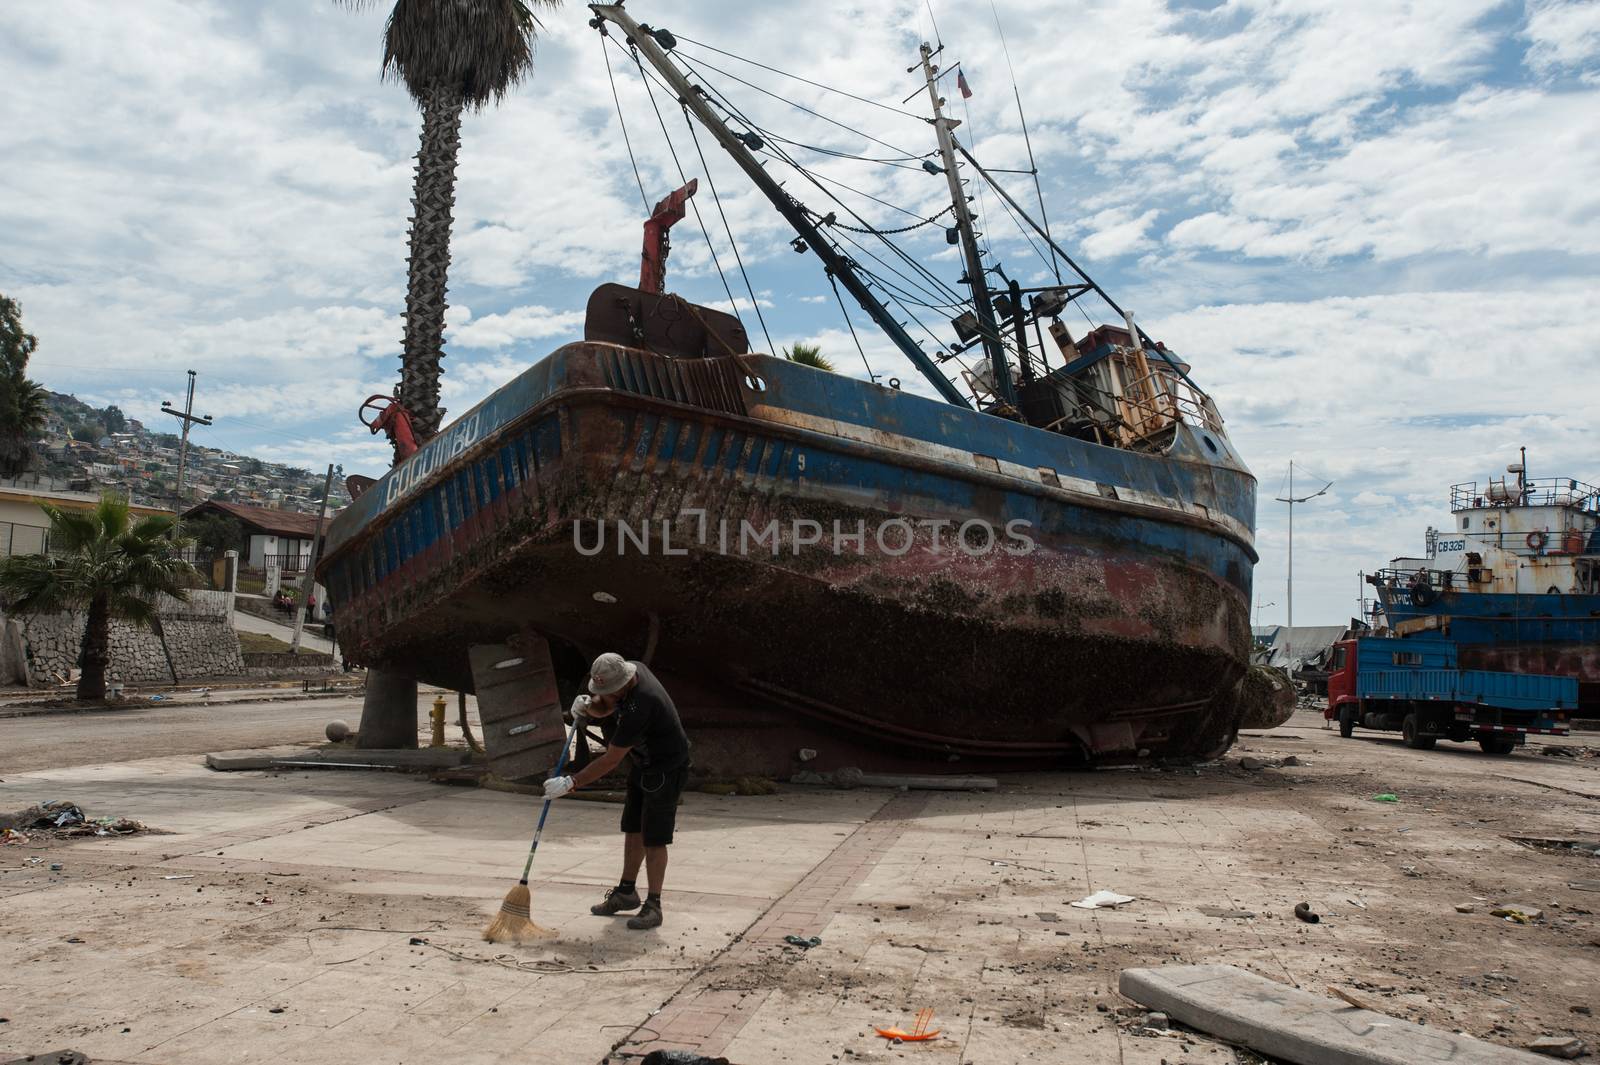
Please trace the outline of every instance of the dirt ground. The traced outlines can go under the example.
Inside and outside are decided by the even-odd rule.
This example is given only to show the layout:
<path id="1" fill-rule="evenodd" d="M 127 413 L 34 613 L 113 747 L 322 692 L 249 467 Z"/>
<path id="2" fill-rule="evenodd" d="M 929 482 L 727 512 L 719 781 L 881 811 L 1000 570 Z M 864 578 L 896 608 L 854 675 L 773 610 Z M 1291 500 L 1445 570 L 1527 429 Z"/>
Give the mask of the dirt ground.
<path id="1" fill-rule="evenodd" d="M 325 1061 L 330 1050 L 354 1062 L 634 1062 L 654 1047 L 724 1054 L 734 1063 L 933 1060 L 976 1065 L 1067 1060 L 1142 1065 L 1261 1060 L 1197 1033 L 1143 1034 L 1115 982 L 1125 966 L 1226 962 L 1317 992 L 1337 986 L 1399 1017 L 1517 1048 L 1543 1034 L 1572 1034 L 1599 1046 L 1600 856 L 1521 840 L 1600 840 L 1600 765 L 1575 738 L 1497 759 L 1455 744 L 1420 753 L 1378 734 L 1343 740 L 1303 713 L 1285 727 L 1252 737 L 1212 767 L 1005 777 L 997 793 L 845 792 L 787 786 L 771 797 L 688 796 L 680 814 L 662 929 L 640 934 L 586 913 L 617 873 L 616 806 L 564 800 L 552 815 L 533 875 L 534 912 L 559 938 L 527 947 L 488 946 L 477 936 L 519 868 L 536 804 L 528 799 L 376 772 L 210 774 L 185 756 L 6 776 L 0 796 L 5 809 L 59 794 L 99 813 L 139 818 L 168 834 L 0 847 L 0 1050 L 18 1054 L 74 1046 L 101 1060 L 148 1063 Z M 943 1033 L 930 1044 L 889 1046 L 872 1026 L 908 1022 L 926 1005 Z M 1099 888 L 1136 896 L 1117 910 L 1080 910 L 1068 904 Z M 1502 904 L 1543 914 L 1526 925 L 1491 915 Z M 1240 760 L 1292 757 L 1301 764 L 1246 770 Z M 1315 925 L 1292 916 L 1301 901 L 1322 915 Z M 810 950 L 785 944 L 789 934 L 821 938 Z"/>

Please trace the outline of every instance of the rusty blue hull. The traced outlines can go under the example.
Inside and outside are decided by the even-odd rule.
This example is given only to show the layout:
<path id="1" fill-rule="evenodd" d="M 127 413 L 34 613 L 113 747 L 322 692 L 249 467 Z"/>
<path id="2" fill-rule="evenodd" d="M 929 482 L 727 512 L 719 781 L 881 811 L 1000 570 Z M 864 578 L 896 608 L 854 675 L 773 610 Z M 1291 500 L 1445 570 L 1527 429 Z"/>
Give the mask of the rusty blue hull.
<path id="1" fill-rule="evenodd" d="M 1162 454 L 1109 448 L 761 355 L 675 360 L 609 343 L 563 346 L 460 418 L 333 520 L 321 574 L 337 613 L 340 640 L 353 660 L 470 692 L 467 647 L 532 632 L 548 636 L 574 682 L 588 657 L 608 649 L 647 659 L 677 686 L 700 766 L 713 770 L 784 772 L 802 747 L 817 751 L 812 768 L 846 765 L 971 769 L 1213 756 L 1230 742 L 1240 713 L 1234 697 L 1248 661 L 1255 482 L 1221 433 L 1179 424 Z"/>

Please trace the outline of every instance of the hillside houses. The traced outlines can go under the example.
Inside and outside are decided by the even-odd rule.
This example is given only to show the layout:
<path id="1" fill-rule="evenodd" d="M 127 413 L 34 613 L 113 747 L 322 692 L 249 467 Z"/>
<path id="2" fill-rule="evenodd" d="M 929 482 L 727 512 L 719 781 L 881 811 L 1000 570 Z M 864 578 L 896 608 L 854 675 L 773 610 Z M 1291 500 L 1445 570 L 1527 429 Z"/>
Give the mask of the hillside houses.
<path id="1" fill-rule="evenodd" d="M 45 487 L 96 492 L 111 489 L 140 504 L 168 510 L 176 505 L 180 439 L 172 434 L 149 432 L 139 421 L 123 419 L 119 412 L 98 411 L 70 396 L 50 392 L 45 432 L 37 447 L 41 462 L 32 480 Z M 184 503 L 192 505 L 216 499 L 303 513 L 316 513 L 323 479 L 319 474 L 286 465 L 264 462 L 232 451 L 208 447 L 191 437 L 184 474 Z M 341 482 L 336 480 L 329 503 L 334 509 L 349 501 Z M 108 432 L 120 420 L 125 423 Z"/>

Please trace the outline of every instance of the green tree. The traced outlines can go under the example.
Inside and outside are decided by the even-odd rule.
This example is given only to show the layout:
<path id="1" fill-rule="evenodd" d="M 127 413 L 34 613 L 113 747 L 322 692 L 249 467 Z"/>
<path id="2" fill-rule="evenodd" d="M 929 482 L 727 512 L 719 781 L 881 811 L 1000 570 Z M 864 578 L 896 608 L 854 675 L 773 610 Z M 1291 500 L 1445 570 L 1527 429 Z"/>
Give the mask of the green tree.
<path id="1" fill-rule="evenodd" d="M 422 130 L 415 175 L 399 400 L 410 414 L 420 442 L 436 434 L 442 420 L 439 391 L 456 170 L 463 111 L 499 102 L 532 69 L 533 49 L 539 26 L 533 9 L 555 10 L 561 0 L 396 0 L 384 34 L 383 74 L 401 83 L 422 111 Z M 357 9 L 372 6 L 378 0 L 336 0 Z"/>
<path id="2" fill-rule="evenodd" d="M 183 601 L 196 572 L 178 554 L 190 542 L 171 538 L 175 519 L 167 515 L 131 519 L 127 502 L 107 493 L 92 511 L 65 511 L 49 505 L 41 506 L 49 522 L 49 555 L 16 555 L 0 561 L 0 595 L 11 609 L 23 613 L 73 611 L 87 614 L 80 647 L 78 699 L 99 700 L 105 697 L 111 619 L 118 618 L 148 625 L 155 623 L 157 597 L 163 592 Z"/>
<path id="3" fill-rule="evenodd" d="M 13 300 L 0 294 L 0 477 L 16 477 L 27 469 L 35 457 L 34 445 L 45 427 L 48 410 L 45 392 L 39 385 L 26 377 L 27 362 L 37 346 L 36 337 L 23 331 L 20 306 Z"/>
<path id="4" fill-rule="evenodd" d="M 78 425 L 72 431 L 73 438 L 81 442 L 95 443 L 105 435 L 104 427 L 97 423 L 91 423 L 85 422 Z"/>
<path id="5" fill-rule="evenodd" d="M 217 512 L 207 512 L 191 518 L 186 518 L 183 524 L 184 534 L 194 541 L 201 551 L 218 557 L 229 550 L 244 550 L 245 539 L 240 522 L 235 518 Z"/>
<path id="6" fill-rule="evenodd" d="M 107 433 L 111 434 L 123 432 L 127 425 L 127 418 L 117 405 L 109 405 L 99 412 L 100 418 L 105 427 Z"/>
<path id="7" fill-rule="evenodd" d="M 837 372 L 831 361 L 821 354 L 819 345 L 805 342 L 797 342 L 790 348 L 784 347 L 784 357 L 789 361 L 828 372 Z"/>

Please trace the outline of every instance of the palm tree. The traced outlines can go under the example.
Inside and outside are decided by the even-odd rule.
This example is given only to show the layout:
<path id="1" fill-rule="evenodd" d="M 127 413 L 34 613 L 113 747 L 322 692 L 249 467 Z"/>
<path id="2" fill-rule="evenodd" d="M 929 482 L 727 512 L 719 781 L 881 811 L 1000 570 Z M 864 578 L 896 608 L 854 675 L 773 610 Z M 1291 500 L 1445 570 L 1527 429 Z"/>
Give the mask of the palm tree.
<path id="1" fill-rule="evenodd" d="M 792 348 L 787 347 L 783 349 L 785 359 L 795 363 L 808 366 L 828 372 L 837 372 L 831 361 L 821 354 L 820 345 L 804 342 L 796 342 Z"/>
<path id="2" fill-rule="evenodd" d="M 555 9 L 561 0 L 397 0 L 386 25 L 384 43 L 383 75 L 400 81 L 421 109 L 423 122 L 415 179 L 399 400 L 411 416 L 420 443 L 437 433 L 442 419 L 439 390 L 455 176 L 463 110 L 498 102 L 531 71 L 538 22 L 532 8 Z M 346 6 L 364 9 L 378 0 L 336 0 Z"/>
<path id="3" fill-rule="evenodd" d="M 10 298 L 0 295 L 0 477 L 16 477 L 27 469 L 33 458 L 33 442 L 44 428 L 48 411 L 44 390 L 26 377 L 27 363 L 38 342 L 34 336 L 23 331 L 20 306 Z"/>
<path id="4" fill-rule="evenodd" d="M 131 520 L 127 502 L 107 493 L 92 511 L 65 511 L 49 505 L 41 506 L 49 522 L 49 555 L 16 555 L 0 561 L 0 595 L 13 610 L 24 613 L 86 611 L 86 623 L 80 646 L 78 700 L 101 700 L 105 697 L 110 622 L 114 617 L 152 626 L 157 618 L 156 598 L 161 592 L 183 601 L 196 571 L 178 555 L 189 541 L 172 539 L 174 517 L 154 516 Z"/>

